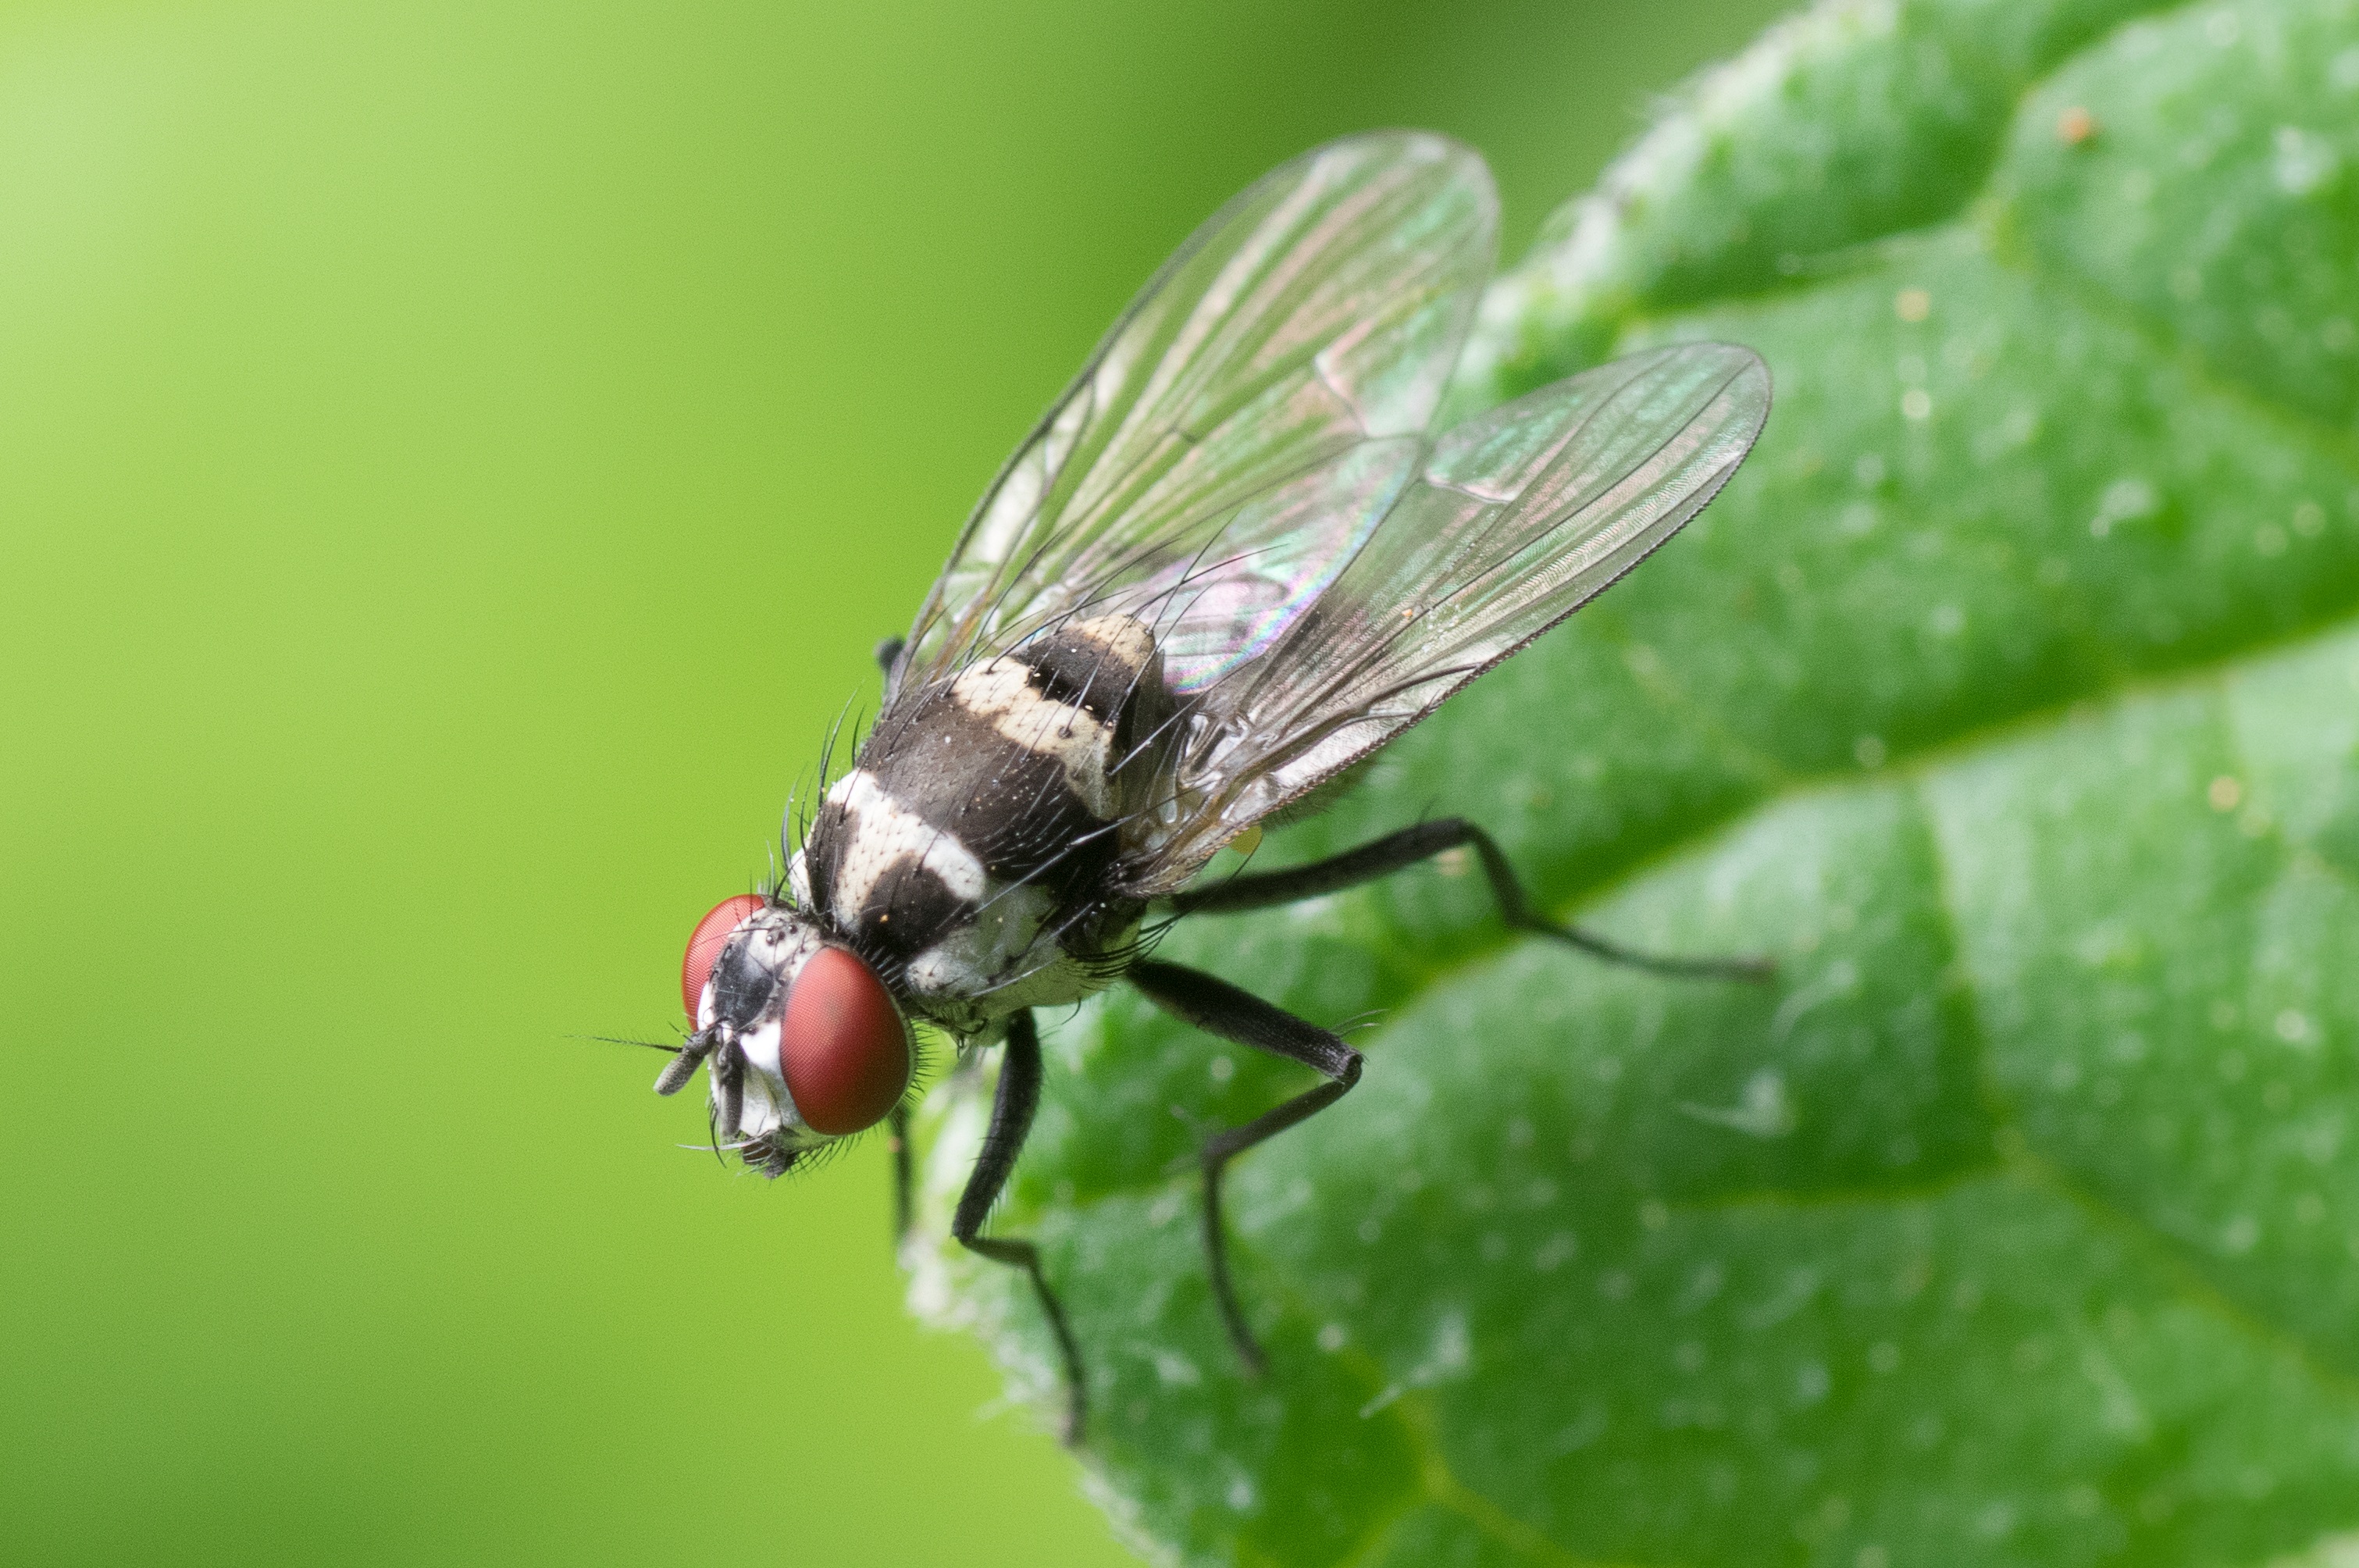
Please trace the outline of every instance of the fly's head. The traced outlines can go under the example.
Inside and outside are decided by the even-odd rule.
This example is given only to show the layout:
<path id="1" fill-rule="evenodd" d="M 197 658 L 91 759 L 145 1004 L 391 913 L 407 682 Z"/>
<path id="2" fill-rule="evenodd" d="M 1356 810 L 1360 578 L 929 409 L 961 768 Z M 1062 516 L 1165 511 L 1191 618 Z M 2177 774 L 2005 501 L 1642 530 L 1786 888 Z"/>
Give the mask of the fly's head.
<path id="1" fill-rule="evenodd" d="M 907 1093 L 915 1068 L 912 1038 L 907 1018 L 876 973 L 851 949 L 829 941 L 818 923 L 790 905 L 745 894 L 721 902 L 700 921 L 690 938 L 682 968 L 683 1002 L 697 1028 L 656 1083 L 657 1093 L 669 1095 L 685 1085 L 701 1062 L 707 1069 L 717 1141 L 772 1177 L 886 1118 Z"/>

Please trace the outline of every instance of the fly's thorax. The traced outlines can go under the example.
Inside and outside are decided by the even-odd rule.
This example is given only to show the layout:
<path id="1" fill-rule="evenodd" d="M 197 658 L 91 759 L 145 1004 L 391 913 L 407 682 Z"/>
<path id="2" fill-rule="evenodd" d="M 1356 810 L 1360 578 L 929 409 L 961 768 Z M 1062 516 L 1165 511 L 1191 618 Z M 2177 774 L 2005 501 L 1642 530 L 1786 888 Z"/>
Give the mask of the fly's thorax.
<path id="1" fill-rule="evenodd" d="M 950 704 L 959 726 L 982 729 L 1023 758 L 1051 762 L 1064 787 L 1095 822 L 1109 821 L 1116 812 L 1111 772 L 1114 722 L 1086 706 L 1086 688 L 1074 698 L 1053 694 L 1064 684 L 1044 679 L 1042 670 L 1010 657 L 985 660 L 959 672 L 949 684 Z"/>
<path id="2" fill-rule="evenodd" d="M 1083 918 L 1051 926 L 1039 919 L 1039 905 L 1015 915 L 995 933 L 988 915 L 945 939 L 911 965 L 900 994 L 910 1012 L 962 1038 L 973 1038 L 1019 1010 L 1073 1004 L 1111 985 L 1127 964 L 1125 957 L 1134 942 L 1143 905 L 1127 902 L 1086 910 Z M 1011 930 L 1028 932 L 1028 938 L 1008 934 Z"/>
<path id="3" fill-rule="evenodd" d="M 998 1018 L 1016 1007 L 1074 999 L 1094 987 L 1095 939 L 1112 913 L 1122 828 L 1156 771 L 1169 701 L 1148 629 L 1129 616 L 1103 616 L 1061 626 L 1000 657 L 977 661 L 922 690 L 897 694 L 850 772 L 832 788 L 789 878 L 799 897 L 891 978 L 897 993 L 917 1011 L 943 1020 Z"/>

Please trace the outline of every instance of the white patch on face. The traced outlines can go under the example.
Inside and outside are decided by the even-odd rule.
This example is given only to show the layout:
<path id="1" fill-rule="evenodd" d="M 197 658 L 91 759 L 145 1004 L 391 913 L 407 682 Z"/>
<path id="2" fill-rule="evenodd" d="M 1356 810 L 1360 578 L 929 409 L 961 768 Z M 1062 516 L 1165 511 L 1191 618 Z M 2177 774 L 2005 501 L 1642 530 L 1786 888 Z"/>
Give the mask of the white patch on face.
<path id="1" fill-rule="evenodd" d="M 833 887 L 834 908 L 841 912 L 864 909 L 878 879 L 895 864 L 913 860 L 940 878 L 955 898 L 973 903 L 983 900 L 988 880 L 981 862 L 956 835 L 929 823 L 896 802 L 872 774 L 861 769 L 847 776 L 830 791 L 829 800 L 845 807 L 854 817 L 847 834 L 845 853 Z"/>
<path id="2" fill-rule="evenodd" d="M 772 1001 L 754 1025 L 722 1043 L 707 1064 L 708 1090 L 717 1122 L 724 1106 L 712 1062 L 723 1051 L 738 1051 L 749 1069 L 741 1075 L 742 1107 L 738 1128 L 720 1127 L 723 1139 L 760 1137 L 784 1127 L 804 1127 L 783 1076 L 779 1045 L 785 996 L 803 966 L 823 943 L 817 930 L 793 911 L 774 907 L 755 911 L 730 939 L 748 944 L 751 960 L 773 971 L 778 981 Z M 713 984 L 709 978 L 698 1004 L 699 1029 L 712 1027 L 716 1018 Z"/>
<path id="3" fill-rule="evenodd" d="M 749 1064 L 763 1074 L 782 1080 L 780 1016 L 769 1016 L 753 1029 L 736 1036 L 738 1047 Z"/>
<path id="4" fill-rule="evenodd" d="M 1055 759 L 1063 770 L 1069 786 L 1094 815 L 1103 821 L 1113 815 L 1107 777 L 1111 735 L 1109 728 L 1082 708 L 1045 698 L 1031 683 L 1030 670 L 1012 659 L 995 659 L 962 670 L 951 683 L 952 697 L 966 713 L 989 723 L 1001 736 L 1023 749 Z"/>
<path id="5" fill-rule="evenodd" d="M 800 1126 L 800 1119 L 781 1074 L 779 1057 L 779 1020 L 773 1016 L 753 1029 L 738 1036 L 734 1048 L 743 1051 L 750 1070 L 741 1075 L 742 1107 L 737 1129 L 721 1128 L 723 1138 L 759 1138 L 789 1124 Z M 716 1115 L 723 1108 L 717 1083 L 712 1085 L 712 1096 Z"/>
<path id="6" fill-rule="evenodd" d="M 797 851 L 790 859 L 788 876 L 788 891 L 798 907 L 809 908 L 812 900 L 805 852 Z"/>

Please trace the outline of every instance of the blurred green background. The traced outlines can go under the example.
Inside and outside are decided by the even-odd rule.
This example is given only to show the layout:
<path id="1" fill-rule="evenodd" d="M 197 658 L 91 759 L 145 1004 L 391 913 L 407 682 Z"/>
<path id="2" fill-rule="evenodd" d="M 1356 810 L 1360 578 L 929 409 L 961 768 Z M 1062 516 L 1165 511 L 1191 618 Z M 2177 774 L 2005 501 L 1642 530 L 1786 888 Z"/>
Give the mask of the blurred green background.
<path id="1" fill-rule="evenodd" d="M 904 626 L 972 498 L 1137 283 L 1201 216 L 1265 168 L 1328 136 L 1381 124 L 1428 124 L 1473 141 L 1502 178 L 1511 253 L 1635 131 L 1647 93 L 1745 41 L 1771 2 L 965 7 L 503 3 L 18 5 L 0 24 L 0 913 L 5 924 L 5 1259 L 0 1275 L 0 1556 L 11 1562 L 1125 1563 L 1054 1443 L 1006 1412 L 979 1347 L 919 1332 L 901 1312 L 879 1148 L 776 1188 L 678 1149 L 704 1130 L 696 1106 L 652 1099 L 653 1055 L 581 1036 L 669 1036 L 679 946 L 696 915 L 764 870 L 782 800 L 845 700 L 870 689 L 869 646 Z"/>

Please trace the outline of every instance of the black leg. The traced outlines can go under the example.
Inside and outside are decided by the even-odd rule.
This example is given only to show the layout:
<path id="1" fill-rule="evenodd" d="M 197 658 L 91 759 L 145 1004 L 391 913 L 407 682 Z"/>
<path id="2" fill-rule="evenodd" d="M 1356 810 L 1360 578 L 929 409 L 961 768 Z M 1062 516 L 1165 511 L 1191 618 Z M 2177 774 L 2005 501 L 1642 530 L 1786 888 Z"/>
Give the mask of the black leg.
<path id="1" fill-rule="evenodd" d="M 1313 898 L 1383 877 L 1448 850 L 1470 845 L 1476 853 L 1508 927 L 1549 938 L 1606 961 L 1669 975 L 1763 981 L 1774 975 L 1774 963 L 1759 958 L 1713 959 L 1669 957 L 1634 951 L 1577 929 L 1555 924 L 1534 910 L 1503 852 L 1485 831 L 1462 818 L 1445 818 L 1419 824 L 1321 861 L 1277 871 L 1241 875 L 1212 886 L 1174 895 L 1170 901 L 1177 914 L 1240 912 Z"/>
<path id="2" fill-rule="evenodd" d="M 906 1105 L 896 1106 L 890 1115 L 888 1145 L 893 1160 L 894 1191 L 894 1238 L 897 1247 L 907 1236 L 912 1222 L 913 1155 L 911 1149 L 908 1110 Z"/>
<path id="3" fill-rule="evenodd" d="M 1063 1440 L 1070 1447 L 1081 1443 L 1086 1419 L 1086 1386 L 1078 1350 L 1060 1302 L 1045 1279 L 1037 1247 L 1030 1240 L 983 1236 L 979 1234 L 1014 1168 L 1038 1107 L 1043 1071 L 1036 1026 L 1028 1010 L 1010 1018 L 992 1116 L 981 1154 L 958 1203 L 952 1222 L 952 1235 L 963 1246 L 984 1257 L 1027 1272 L 1051 1328 L 1063 1362 L 1068 1399 Z"/>
<path id="4" fill-rule="evenodd" d="M 1294 1126 L 1340 1099 L 1360 1078 L 1364 1057 L 1338 1037 L 1217 978 L 1176 965 L 1143 960 L 1127 970 L 1127 978 L 1158 1007 L 1209 1034 L 1306 1063 L 1331 1081 L 1293 1097 L 1244 1127 L 1225 1130 L 1208 1142 L 1201 1154 L 1205 1188 L 1204 1239 L 1214 1293 L 1230 1337 L 1245 1367 L 1258 1375 L 1267 1362 L 1239 1306 L 1229 1273 L 1222 1204 L 1222 1181 L 1226 1162 L 1235 1155 Z"/>
<path id="5" fill-rule="evenodd" d="M 747 1063 L 742 1051 L 732 1042 L 719 1045 L 709 1060 L 719 1092 L 719 1131 L 715 1140 L 717 1146 L 737 1144 L 743 1136 L 744 1077 Z"/>

